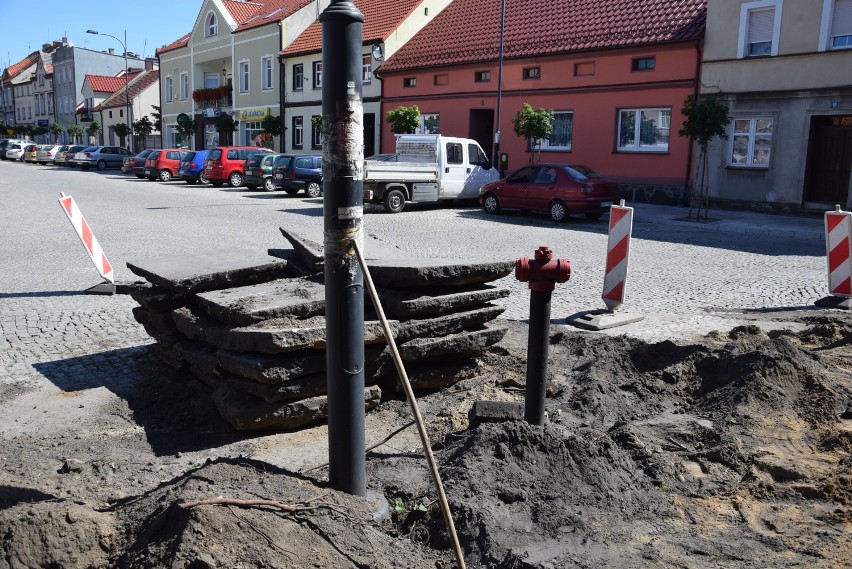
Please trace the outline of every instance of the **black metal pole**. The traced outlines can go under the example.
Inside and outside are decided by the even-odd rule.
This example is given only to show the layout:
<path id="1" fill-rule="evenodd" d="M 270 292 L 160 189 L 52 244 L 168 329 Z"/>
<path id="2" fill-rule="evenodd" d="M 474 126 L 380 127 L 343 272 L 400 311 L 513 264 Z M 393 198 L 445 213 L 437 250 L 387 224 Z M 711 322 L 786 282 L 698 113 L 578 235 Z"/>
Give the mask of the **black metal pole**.
<path id="1" fill-rule="evenodd" d="M 528 345 L 528 357 L 526 381 L 525 408 L 525 421 L 531 424 L 543 425 L 545 405 L 550 326 L 551 299 L 552 293 L 532 290 L 530 294 L 530 311 Z"/>
<path id="2" fill-rule="evenodd" d="M 362 247 L 363 193 L 362 31 L 364 17 L 351 0 L 331 2 L 321 15 L 323 44 L 322 97 L 323 121 L 324 245 L 326 314 L 326 343 L 329 431 L 329 475 L 331 487 L 362 497 L 366 492 L 364 369 L 364 299 L 363 276 L 352 242 L 357 239 Z"/>
<path id="3" fill-rule="evenodd" d="M 500 128 L 502 95 L 502 79 L 504 48 L 505 16 L 505 0 L 501 0 L 500 25 L 498 60 L 497 93 L 495 128 L 496 128 L 493 148 L 492 163 L 499 173 L 502 173 L 502 165 L 500 162 L 500 142 L 501 132 Z"/>

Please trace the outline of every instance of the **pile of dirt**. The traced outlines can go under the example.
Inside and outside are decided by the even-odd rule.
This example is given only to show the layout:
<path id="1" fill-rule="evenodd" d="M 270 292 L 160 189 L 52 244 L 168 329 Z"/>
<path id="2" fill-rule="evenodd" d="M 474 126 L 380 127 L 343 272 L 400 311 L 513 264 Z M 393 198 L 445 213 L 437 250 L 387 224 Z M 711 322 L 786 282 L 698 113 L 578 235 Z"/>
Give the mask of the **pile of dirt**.
<path id="1" fill-rule="evenodd" d="M 520 422 L 488 423 L 467 430 L 465 417 L 474 399 L 521 398 L 525 371 L 526 326 L 509 322 L 509 334 L 483 358 L 484 373 L 423 398 L 453 514 L 468 566 L 505 568 L 630 567 L 848 566 L 852 548 L 852 317 L 812 317 L 803 332 L 764 331 L 753 325 L 713 334 L 694 344 L 656 343 L 560 329 L 551 336 L 547 422 L 541 427 Z M 285 471 L 260 461 L 232 457 L 209 461 L 168 480 L 139 487 L 140 478 L 108 480 L 122 490 L 107 504 L 95 502 L 92 481 L 79 476 L 62 491 L 47 487 L 18 488 L 1 501 L 0 568 L 35 567 L 451 567 L 455 563 L 424 460 L 416 452 L 369 453 L 368 485 L 382 495 L 366 500 L 329 490 L 322 469 L 303 474 Z M 98 476 L 93 466 L 70 461 L 62 467 L 70 473 Z M 386 399 L 374 413 L 401 413 L 405 403 Z M 20 466 L 35 454 L 21 449 Z"/>

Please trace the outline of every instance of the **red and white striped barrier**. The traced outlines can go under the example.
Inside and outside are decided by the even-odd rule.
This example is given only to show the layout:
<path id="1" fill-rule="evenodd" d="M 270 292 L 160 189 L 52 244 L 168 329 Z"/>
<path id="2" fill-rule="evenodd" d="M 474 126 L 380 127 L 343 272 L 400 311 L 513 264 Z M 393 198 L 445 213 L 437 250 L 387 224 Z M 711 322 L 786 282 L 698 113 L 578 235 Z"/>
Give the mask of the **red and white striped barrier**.
<path id="1" fill-rule="evenodd" d="M 626 281 L 628 272 L 630 241 L 632 233 L 633 208 L 624 206 L 624 200 L 621 200 L 619 205 L 612 205 L 610 211 L 608 244 L 603 293 L 602 297 L 609 311 L 613 311 L 621 305 L 624 301 Z"/>
<path id="2" fill-rule="evenodd" d="M 828 263 L 828 273 L 829 293 L 835 296 L 852 297 L 852 212 L 841 211 L 839 204 L 834 211 L 825 213 L 826 250 Z"/>
<path id="3" fill-rule="evenodd" d="M 58 200 L 84 246 L 96 268 L 101 276 L 110 283 L 114 283 L 113 274 L 113 269 L 102 250 L 91 229 L 76 204 L 72 196 L 66 196 L 61 192 L 62 197 Z"/>

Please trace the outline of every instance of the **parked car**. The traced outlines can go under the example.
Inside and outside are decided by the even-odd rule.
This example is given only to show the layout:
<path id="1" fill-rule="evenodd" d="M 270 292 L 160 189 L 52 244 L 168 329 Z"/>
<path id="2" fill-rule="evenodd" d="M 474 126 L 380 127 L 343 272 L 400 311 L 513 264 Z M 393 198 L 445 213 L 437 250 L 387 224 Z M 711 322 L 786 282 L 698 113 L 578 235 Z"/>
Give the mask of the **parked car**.
<path id="1" fill-rule="evenodd" d="M 182 156 L 178 172 L 178 176 L 188 184 L 208 183 L 204 173 L 204 164 L 207 153 L 206 149 L 205 150 L 189 151 Z"/>
<path id="2" fill-rule="evenodd" d="M 479 192 L 479 201 L 486 212 L 493 214 L 499 213 L 502 208 L 511 208 L 536 212 L 547 212 L 556 223 L 566 221 L 570 214 L 581 214 L 590 219 L 597 219 L 610 210 L 610 206 L 619 199 L 618 187 L 616 183 L 604 179 L 592 169 L 582 165 L 550 164 L 537 164 L 518 169 L 506 178 L 484 185 Z"/>
<path id="3" fill-rule="evenodd" d="M 26 144 L 24 147 L 24 153 L 22 159 L 22 161 L 29 163 L 37 163 L 37 153 L 38 145 L 34 144 Z"/>
<path id="4" fill-rule="evenodd" d="M 182 156 L 189 151 L 185 149 L 179 149 L 171 148 L 167 149 L 156 150 L 149 155 L 146 159 L 143 174 L 149 180 L 154 180 L 158 179 L 163 182 L 169 182 L 178 172 Z"/>
<path id="5" fill-rule="evenodd" d="M 242 187 L 244 180 L 244 165 L 246 160 L 257 153 L 273 153 L 269 149 L 253 146 L 231 146 L 229 147 L 216 147 L 209 149 L 205 163 L 205 176 L 212 185 L 219 187 L 228 182 L 229 186 L 235 188 Z"/>
<path id="6" fill-rule="evenodd" d="M 131 173 L 135 174 L 137 178 L 144 178 L 144 168 L 146 159 L 153 151 L 153 149 L 146 149 L 133 156 L 124 158 L 121 169 L 122 172 L 127 174 Z"/>
<path id="7" fill-rule="evenodd" d="M 6 159 L 19 161 L 23 159 L 24 152 L 24 148 L 25 144 L 17 142 L 9 143 L 6 153 Z"/>
<path id="8" fill-rule="evenodd" d="M 52 164 L 56 155 L 61 147 L 61 145 L 47 144 L 38 147 L 37 154 L 37 162 L 41 165 Z"/>
<path id="9" fill-rule="evenodd" d="M 23 144 L 27 142 L 20 139 L 0 139 L 0 159 L 6 160 L 6 153 L 9 148 L 11 144 L 16 144 L 14 143 Z"/>
<path id="10" fill-rule="evenodd" d="M 80 145 L 71 145 L 65 150 L 59 152 L 55 161 L 56 165 L 59 165 L 72 167 L 76 167 L 76 165 L 73 161 L 74 155 L 78 152 L 84 150 L 88 146 Z"/>
<path id="11" fill-rule="evenodd" d="M 256 154 L 247 160 L 245 164 L 245 177 L 244 184 L 249 190 L 253 190 L 260 186 L 267 191 L 273 191 L 277 189 L 273 179 L 273 169 L 285 163 L 289 163 L 292 156 L 280 154 Z"/>
<path id="12" fill-rule="evenodd" d="M 74 163 L 80 166 L 84 170 L 94 166 L 99 170 L 104 170 L 109 167 L 120 168 L 125 157 L 132 155 L 128 149 L 111 146 L 91 146 L 76 153 L 73 159 Z"/>
<path id="13" fill-rule="evenodd" d="M 292 157 L 280 166 L 274 169 L 274 181 L 276 186 L 285 190 L 288 195 L 294 195 L 304 189 L 306 194 L 310 197 L 319 197 L 322 193 L 322 155 L 302 155 Z"/>

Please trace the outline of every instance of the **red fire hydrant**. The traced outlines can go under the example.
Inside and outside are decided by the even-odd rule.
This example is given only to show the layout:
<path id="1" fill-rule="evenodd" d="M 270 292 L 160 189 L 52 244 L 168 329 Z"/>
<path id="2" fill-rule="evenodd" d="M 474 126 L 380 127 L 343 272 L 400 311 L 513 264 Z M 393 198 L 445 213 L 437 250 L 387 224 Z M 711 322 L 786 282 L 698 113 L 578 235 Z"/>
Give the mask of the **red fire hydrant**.
<path id="1" fill-rule="evenodd" d="M 556 283 L 565 283 L 570 277 L 570 261 L 563 259 L 553 259 L 553 251 L 548 246 L 540 246 L 536 252 L 534 260 L 524 257 L 516 262 L 515 276 L 520 282 L 528 282 L 531 291 L 528 345 L 528 354 L 525 401 L 525 420 L 530 424 L 543 425 L 545 405 L 547 368 L 550 326 L 550 301 Z"/>

